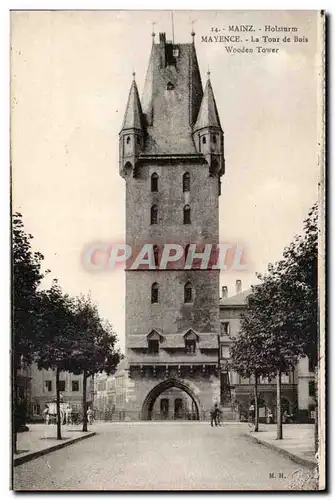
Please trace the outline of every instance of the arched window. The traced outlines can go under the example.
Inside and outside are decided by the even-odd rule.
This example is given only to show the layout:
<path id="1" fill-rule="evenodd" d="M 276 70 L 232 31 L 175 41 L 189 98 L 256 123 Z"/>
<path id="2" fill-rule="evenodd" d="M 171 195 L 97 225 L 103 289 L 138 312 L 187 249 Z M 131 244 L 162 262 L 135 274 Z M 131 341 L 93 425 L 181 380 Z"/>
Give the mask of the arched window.
<path id="1" fill-rule="evenodd" d="M 217 139 L 216 135 L 213 135 L 212 138 L 214 144 L 216 144 L 217 140 Z"/>
<path id="2" fill-rule="evenodd" d="M 158 177 L 157 173 L 153 173 L 151 177 L 151 192 L 158 192 Z"/>
<path id="3" fill-rule="evenodd" d="M 159 301 L 159 286 L 156 282 L 152 284 L 151 291 L 151 302 L 152 304 L 160 302 Z"/>
<path id="4" fill-rule="evenodd" d="M 202 138 L 202 143 L 205 144 L 206 144 L 207 140 L 206 142 L 206 138 L 204 135 Z"/>
<path id="5" fill-rule="evenodd" d="M 183 176 L 183 192 L 189 192 L 190 190 L 190 175 L 187 171 Z"/>
<path id="6" fill-rule="evenodd" d="M 151 224 L 157 224 L 158 222 L 158 209 L 157 205 L 152 205 L 151 210 Z"/>
<path id="7" fill-rule="evenodd" d="M 130 136 L 127 136 L 126 141 L 127 144 L 129 144 L 131 139 Z"/>
<path id="8" fill-rule="evenodd" d="M 189 282 L 187 282 L 184 287 L 184 302 L 187 303 L 191 303 L 193 299 L 193 287 L 191 283 Z"/>
<path id="9" fill-rule="evenodd" d="M 189 205 L 185 205 L 183 211 L 183 223 L 186 224 L 191 224 L 191 210 Z"/>
<path id="10" fill-rule="evenodd" d="M 157 245 L 154 245 L 153 249 L 155 265 L 157 268 L 159 265 L 159 249 Z"/>
<path id="11" fill-rule="evenodd" d="M 185 346 L 185 353 L 188 354 L 195 354 L 196 350 L 197 335 L 192 331 L 190 331 L 184 336 Z"/>

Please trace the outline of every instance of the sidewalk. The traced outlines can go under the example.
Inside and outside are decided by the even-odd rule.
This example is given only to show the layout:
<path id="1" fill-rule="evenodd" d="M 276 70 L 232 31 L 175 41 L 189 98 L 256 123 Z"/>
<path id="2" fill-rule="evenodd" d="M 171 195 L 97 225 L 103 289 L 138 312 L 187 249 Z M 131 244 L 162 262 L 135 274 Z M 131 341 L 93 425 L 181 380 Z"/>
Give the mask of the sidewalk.
<path id="1" fill-rule="evenodd" d="M 276 440 L 276 424 L 269 425 L 265 424 L 260 424 L 258 433 L 248 432 L 247 435 L 255 441 L 261 444 L 277 451 L 289 457 L 293 460 L 301 464 L 311 468 L 314 468 L 317 463 L 314 450 L 314 424 L 283 424 L 283 440 Z"/>
<path id="2" fill-rule="evenodd" d="M 14 454 L 13 461 L 14 466 L 19 465 L 28 461 L 69 445 L 73 443 L 92 436 L 95 435 L 95 432 L 82 432 L 81 430 L 82 426 L 69 426 L 63 425 L 61 433 L 62 437 L 61 441 L 57 440 L 57 430 L 56 425 L 34 424 L 28 424 L 29 431 L 17 434 L 17 449 L 18 453 Z"/>

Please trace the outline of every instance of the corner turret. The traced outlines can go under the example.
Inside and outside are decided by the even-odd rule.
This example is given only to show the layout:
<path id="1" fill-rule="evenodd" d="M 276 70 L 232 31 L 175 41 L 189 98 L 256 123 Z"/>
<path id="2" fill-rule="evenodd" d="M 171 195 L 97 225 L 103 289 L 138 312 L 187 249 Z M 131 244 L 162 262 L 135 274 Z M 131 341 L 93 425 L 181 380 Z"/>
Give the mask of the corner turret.
<path id="1" fill-rule="evenodd" d="M 133 73 L 133 81 L 130 90 L 122 127 L 121 131 L 119 134 L 119 149 L 120 147 L 119 161 L 120 175 L 125 178 L 130 175 L 134 175 L 136 165 L 138 157 L 144 146 L 144 136 L 143 115 L 137 86 L 135 80 L 135 73 Z"/>
<path id="2" fill-rule="evenodd" d="M 207 72 L 208 78 L 202 100 L 200 108 L 196 122 L 193 128 L 193 137 L 198 152 L 204 155 L 209 166 L 209 171 L 210 175 L 218 175 L 220 176 L 224 174 L 224 140 L 223 133 L 211 83 L 209 77 L 211 73 Z"/>

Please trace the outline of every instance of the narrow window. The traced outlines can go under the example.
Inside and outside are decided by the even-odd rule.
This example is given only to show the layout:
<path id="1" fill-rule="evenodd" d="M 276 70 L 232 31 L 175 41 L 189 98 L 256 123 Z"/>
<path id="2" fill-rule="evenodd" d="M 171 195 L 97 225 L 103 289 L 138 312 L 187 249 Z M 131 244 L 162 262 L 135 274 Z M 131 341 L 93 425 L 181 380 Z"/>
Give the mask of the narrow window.
<path id="1" fill-rule="evenodd" d="M 189 205 L 186 205 L 183 210 L 183 223 L 186 224 L 191 224 L 191 210 Z"/>
<path id="2" fill-rule="evenodd" d="M 158 177 L 157 173 L 153 173 L 151 177 L 151 192 L 158 192 Z"/>
<path id="3" fill-rule="evenodd" d="M 151 224 L 157 224 L 158 220 L 158 207 L 155 205 L 154 204 L 151 208 Z"/>
<path id="4" fill-rule="evenodd" d="M 216 135 L 213 135 L 212 138 L 214 144 L 216 144 L 217 140 L 217 139 Z"/>
<path id="5" fill-rule="evenodd" d="M 157 245 L 154 245 L 153 249 L 155 265 L 157 267 L 159 267 L 159 249 Z"/>
<path id="6" fill-rule="evenodd" d="M 52 392 L 52 381 L 45 381 L 45 387 L 47 392 Z"/>
<path id="7" fill-rule="evenodd" d="M 191 303 L 193 298 L 193 288 L 191 283 L 189 282 L 185 284 L 184 291 L 184 302 L 187 303 Z"/>
<path id="8" fill-rule="evenodd" d="M 158 303 L 159 301 L 159 287 L 158 283 L 153 283 L 152 287 L 151 288 L 151 303 Z"/>
<path id="9" fill-rule="evenodd" d="M 194 354 L 196 349 L 196 341 L 192 339 L 186 339 L 185 342 L 185 350 L 186 354 Z"/>
<path id="10" fill-rule="evenodd" d="M 141 137 L 137 136 L 137 144 L 140 144 L 140 138 Z"/>
<path id="11" fill-rule="evenodd" d="M 185 246 L 184 253 L 184 262 L 186 263 L 189 251 L 190 244 L 188 244 Z"/>
<path id="12" fill-rule="evenodd" d="M 129 144 L 131 139 L 130 140 L 130 136 L 127 136 L 126 141 L 127 144 Z"/>
<path id="13" fill-rule="evenodd" d="M 65 390 L 65 381 L 59 381 L 59 390 L 60 392 L 64 392 Z"/>
<path id="14" fill-rule="evenodd" d="M 309 395 L 310 397 L 314 397 L 316 393 L 315 386 L 315 381 L 310 381 L 309 384 Z"/>
<path id="15" fill-rule="evenodd" d="M 158 354 L 159 352 L 159 340 L 153 339 L 149 339 L 148 342 L 148 353 L 151 354 Z"/>
<path id="16" fill-rule="evenodd" d="M 190 175 L 187 171 L 183 176 L 183 192 L 189 192 L 190 190 Z"/>
<path id="17" fill-rule="evenodd" d="M 78 392 L 79 390 L 79 381 L 72 381 L 72 392 Z"/>
<path id="18" fill-rule="evenodd" d="M 205 144 L 206 144 L 206 138 L 204 135 L 202 138 L 202 143 Z"/>

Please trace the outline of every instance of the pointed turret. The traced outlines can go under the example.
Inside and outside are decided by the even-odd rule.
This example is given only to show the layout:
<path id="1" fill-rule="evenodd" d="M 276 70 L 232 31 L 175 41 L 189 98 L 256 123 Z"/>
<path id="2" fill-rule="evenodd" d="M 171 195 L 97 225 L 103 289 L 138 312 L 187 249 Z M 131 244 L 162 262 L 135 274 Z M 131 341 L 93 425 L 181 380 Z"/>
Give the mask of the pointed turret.
<path id="1" fill-rule="evenodd" d="M 194 127 L 194 131 L 196 131 L 208 127 L 213 127 L 218 128 L 222 130 L 213 91 L 210 79 L 208 78 L 202 100 L 198 116 Z"/>
<path id="2" fill-rule="evenodd" d="M 139 153 L 143 150 L 144 134 L 143 116 L 141 104 L 135 78 L 135 73 L 133 73 L 133 81 L 130 90 L 126 109 L 121 131 L 119 135 L 120 153 L 120 174 L 125 177 L 135 173 L 135 168 Z"/>
<path id="3" fill-rule="evenodd" d="M 143 128 L 142 124 L 143 120 L 143 116 L 142 111 L 138 90 L 136 82 L 134 77 L 130 90 L 127 105 L 122 126 L 122 130 L 129 129 L 133 129 L 142 130 Z M 135 76 L 135 74 L 132 75 Z"/>
<path id="4" fill-rule="evenodd" d="M 210 79 L 210 72 L 208 71 L 208 77 L 200 108 L 196 122 L 193 129 L 194 132 L 193 137 L 198 151 L 204 155 L 209 166 L 210 175 L 223 175 L 224 171 L 224 142 L 223 133 Z"/>

